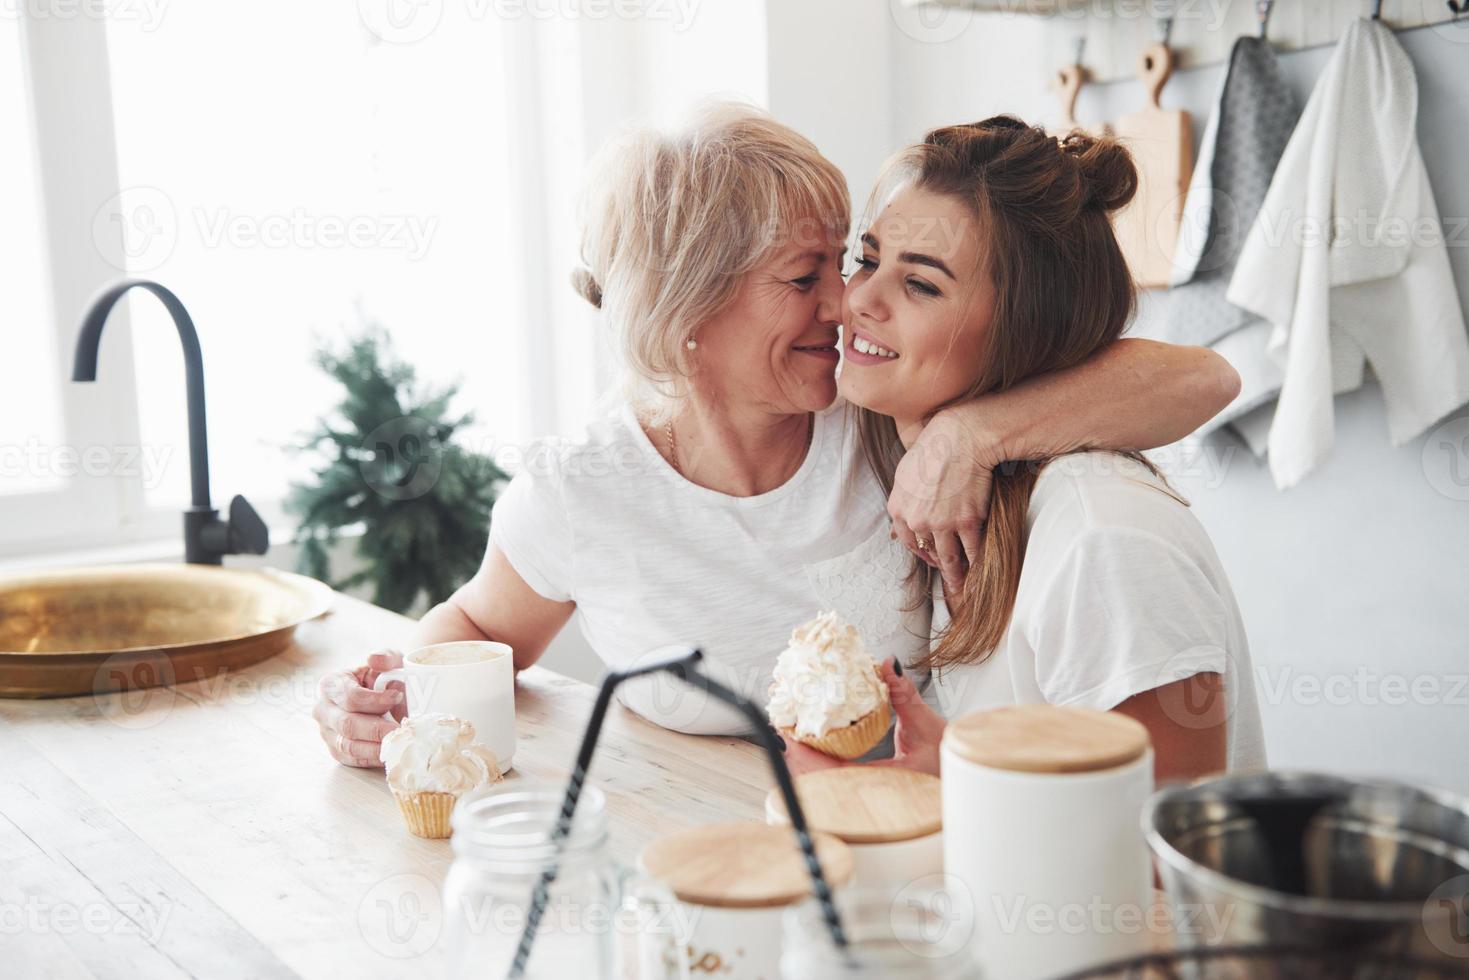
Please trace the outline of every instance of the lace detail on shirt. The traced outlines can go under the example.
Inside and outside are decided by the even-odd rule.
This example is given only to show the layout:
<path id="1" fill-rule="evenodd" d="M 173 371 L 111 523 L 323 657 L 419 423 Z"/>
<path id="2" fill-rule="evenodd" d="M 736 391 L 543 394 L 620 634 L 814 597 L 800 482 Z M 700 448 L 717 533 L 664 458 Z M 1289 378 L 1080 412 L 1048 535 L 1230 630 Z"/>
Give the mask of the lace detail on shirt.
<path id="1" fill-rule="evenodd" d="M 875 533 L 850 552 L 822 562 L 804 565 L 806 575 L 824 610 L 831 609 L 857 628 L 870 652 L 905 628 L 904 607 L 910 602 L 905 580 L 911 566 L 908 550 L 891 538 L 888 526 L 883 522 Z"/>

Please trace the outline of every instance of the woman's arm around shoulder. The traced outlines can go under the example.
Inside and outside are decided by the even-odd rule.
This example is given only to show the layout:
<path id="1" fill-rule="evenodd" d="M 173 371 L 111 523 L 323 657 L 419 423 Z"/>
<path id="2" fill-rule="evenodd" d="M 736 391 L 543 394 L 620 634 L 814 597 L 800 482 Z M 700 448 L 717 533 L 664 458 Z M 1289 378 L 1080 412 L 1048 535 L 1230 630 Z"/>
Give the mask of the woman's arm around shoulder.
<path id="1" fill-rule="evenodd" d="M 1239 376 L 1224 358 L 1207 348 L 1178 346 L 1141 339 L 1121 339 L 1077 366 L 1026 380 L 1014 387 L 953 406 L 935 415 L 898 466 L 888 508 L 898 537 L 917 554 L 916 537 L 932 542 L 931 556 L 944 573 L 946 585 L 955 588 L 978 551 L 979 531 L 987 515 L 992 470 L 1002 462 L 1052 457 L 1081 449 L 1142 450 L 1166 445 L 1185 437 L 1224 409 L 1239 393 Z"/>

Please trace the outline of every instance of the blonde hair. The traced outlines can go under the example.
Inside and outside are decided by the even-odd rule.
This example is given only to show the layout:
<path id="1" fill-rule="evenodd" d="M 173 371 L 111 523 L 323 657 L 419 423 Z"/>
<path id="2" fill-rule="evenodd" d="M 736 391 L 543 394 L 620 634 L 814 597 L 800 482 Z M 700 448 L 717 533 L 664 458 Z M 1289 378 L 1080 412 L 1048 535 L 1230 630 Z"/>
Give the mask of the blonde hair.
<path id="1" fill-rule="evenodd" d="M 701 324 L 720 313 L 735 299 L 743 275 L 767 259 L 774 250 L 794 242 L 823 247 L 846 236 L 850 223 L 850 201 L 843 174 L 808 140 L 755 107 L 734 101 L 701 104 L 674 132 L 640 129 L 610 143 L 594 158 L 581 209 L 583 263 L 571 278 L 579 293 L 603 311 L 616 336 L 630 400 L 649 403 L 680 394 L 680 382 L 691 373 L 686 344 Z"/>

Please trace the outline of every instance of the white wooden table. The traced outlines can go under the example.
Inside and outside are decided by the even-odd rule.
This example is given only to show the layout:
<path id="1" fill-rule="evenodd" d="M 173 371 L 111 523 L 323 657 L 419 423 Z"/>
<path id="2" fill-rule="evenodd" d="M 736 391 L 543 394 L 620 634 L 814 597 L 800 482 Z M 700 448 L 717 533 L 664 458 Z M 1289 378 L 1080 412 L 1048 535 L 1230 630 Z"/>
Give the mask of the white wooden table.
<path id="1" fill-rule="evenodd" d="M 360 662 L 371 649 L 406 645 L 412 621 L 342 595 L 332 613 L 301 627 L 287 651 L 250 669 L 203 682 L 118 695 L 37 701 L 0 700 L 0 977 L 394 977 L 430 975 L 441 949 L 438 893 L 452 855 L 447 841 L 425 841 L 409 835 L 380 771 L 343 768 L 329 758 L 310 713 L 321 674 Z M 740 740 L 690 737 L 668 732 L 614 706 L 603 734 L 591 777 L 608 793 L 614 853 L 629 863 L 648 840 L 678 827 L 730 819 L 759 819 L 771 776 L 757 748 Z M 517 778 L 561 779 L 570 767 L 596 691 L 589 686 L 537 667 L 521 675 L 517 698 Z"/>

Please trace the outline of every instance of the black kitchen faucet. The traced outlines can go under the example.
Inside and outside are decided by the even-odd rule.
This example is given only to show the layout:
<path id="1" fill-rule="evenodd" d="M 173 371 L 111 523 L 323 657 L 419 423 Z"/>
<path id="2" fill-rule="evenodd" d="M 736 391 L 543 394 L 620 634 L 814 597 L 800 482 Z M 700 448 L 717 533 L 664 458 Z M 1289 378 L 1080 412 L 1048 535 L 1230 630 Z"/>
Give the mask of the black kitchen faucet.
<path id="1" fill-rule="evenodd" d="M 98 349 L 103 327 L 114 304 L 129 290 L 138 286 L 156 295 L 171 315 L 179 334 L 185 362 L 191 484 L 191 505 L 184 513 L 185 560 L 189 563 L 220 565 L 225 554 L 264 554 L 269 546 L 269 529 L 244 496 L 233 496 L 227 521 L 220 518 L 210 499 L 203 367 L 199 340 L 191 318 L 175 294 L 156 282 L 139 279 L 123 279 L 106 287 L 88 307 L 75 348 L 72 381 L 90 382 L 96 379 Z"/>

